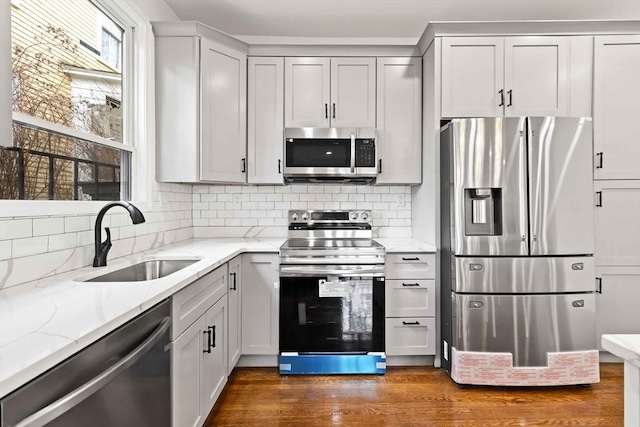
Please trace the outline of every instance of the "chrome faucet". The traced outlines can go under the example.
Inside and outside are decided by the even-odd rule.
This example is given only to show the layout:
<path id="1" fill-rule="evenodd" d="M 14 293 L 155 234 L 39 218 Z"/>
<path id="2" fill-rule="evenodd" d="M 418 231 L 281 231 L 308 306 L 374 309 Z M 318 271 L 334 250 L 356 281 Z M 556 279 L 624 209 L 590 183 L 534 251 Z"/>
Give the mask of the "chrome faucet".
<path id="1" fill-rule="evenodd" d="M 101 209 L 96 219 L 95 228 L 95 254 L 93 262 L 93 267 L 97 267 L 106 266 L 107 255 L 112 245 L 111 240 L 110 229 L 105 227 L 107 237 L 105 241 L 101 243 L 101 238 L 102 220 L 106 212 L 111 208 L 115 206 L 121 206 L 127 209 L 132 220 L 133 224 L 145 223 L 145 219 L 141 211 L 131 203 L 122 201 L 108 203 Z"/>

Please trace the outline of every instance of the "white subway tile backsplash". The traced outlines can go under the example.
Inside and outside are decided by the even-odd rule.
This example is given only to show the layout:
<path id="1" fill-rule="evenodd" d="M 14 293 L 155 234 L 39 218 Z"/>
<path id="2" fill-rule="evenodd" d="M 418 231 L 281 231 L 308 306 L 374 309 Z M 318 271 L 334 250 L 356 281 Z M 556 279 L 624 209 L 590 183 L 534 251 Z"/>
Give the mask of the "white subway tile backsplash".
<path id="1" fill-rule="evenodd" d="M 65 223 L 64 227 L 66 232 L 72 232 L 85 231 L 91 229 L 91 221 L 89 216 L 75 216 L 71 217 L 65 217 Z"/>
<path id="2" fill-rule="evenodd" d="M 11 259 L 12 257 L 12 241 L 10 240 L 4 240 L 0 241 L 0 260 L 4 260 Z"/>
<path id="3" fill-rule="evenodd" d="M 0 240 L 7 240 L 30 237 L 33 235 L 33 226 L 32 219 L 19 219 L 17 220 L 4 220 L 0 221 Z"/>
<path id="4" fill-rule="evenodd" d="M 64 233 L 64 218 L 60 217 L 54 218 L 35 218 L 33 221 L 33 236 L 41 236 L 46 235 L 59 234 Z"/>
<path id="5" fill-rule="evenodd" d="M 40 254 L 48 252 L 48 236 L 40 236 L 38 237 L 34 237 L 18 239 L 14 239 L 12 242 L 12 258 L 18 258 L 33 255 Z"/>

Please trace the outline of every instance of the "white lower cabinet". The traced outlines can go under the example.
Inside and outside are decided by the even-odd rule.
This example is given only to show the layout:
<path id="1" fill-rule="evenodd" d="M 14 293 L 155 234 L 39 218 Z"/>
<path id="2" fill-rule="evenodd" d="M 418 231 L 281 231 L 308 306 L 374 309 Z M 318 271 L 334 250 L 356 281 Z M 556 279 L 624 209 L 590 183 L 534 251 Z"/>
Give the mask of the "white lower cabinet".
<path id="1" fill-rule="evenodd" d="M 423 253 L 405 253 L 401 254 L 388 254 L 385 269 L 386 280 L 385 289 L 385 351 L 388 356 L 419 356 L 436 354 L 436 322 L 435 255 Z"/>
<path id="2" fill-rule="evenodd" d="M 202 425 L 223 389 L 228 377 L 227 360 L 227 328 L 228 322 L 226 286 L 227 280 L 227 265 L 225 264 L 183 289 L 172 297 L 172 325 L 171 364 L 172 399 L 172 426 L 177 427 L 198 427 Z"/>
<path id="3" fill-rule="evenodd" d="M 228 301 L 228 372 L 229 376 L 236 365 L 241 355 L 241 333 L 242 329 L 241 294 L 241 270 L 242 256 L 240 254 L 228 262 L 229 276 L 227 297 Z"/>
<path id="4" fill-rule="evenodd" d="M 243 255 L 243 266 L 242 321 L 242 354 L 251 355 L 277 355 L 279 348 L 279 262 L 278 254 L 252 253 Z"/>
<path id="5" fill-rule="evenodd" d="M 598 349 L 602 350 L 601 340 L 602 334 L 640 334 L 640 266 L 609 266 L 607 267 L 596 267 L 596 279 L 599 283 L 599 293 L 596 300 L 597 338 Z"/>

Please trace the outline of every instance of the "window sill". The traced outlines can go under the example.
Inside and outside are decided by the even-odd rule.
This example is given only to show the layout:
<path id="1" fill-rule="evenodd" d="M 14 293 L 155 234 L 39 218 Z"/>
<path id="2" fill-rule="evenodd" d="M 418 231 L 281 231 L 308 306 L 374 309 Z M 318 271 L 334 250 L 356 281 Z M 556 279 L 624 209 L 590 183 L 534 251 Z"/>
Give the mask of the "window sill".
<path id="1" fill-rule="evenodd" d="M 45 217 L 56 216 L 97 214 L 102 207 L 110 201 L 71 201 L 29 200 L 0 200 L 0 219 L 18 218 L 25 217 Z M 151 211 L 152 207 L 150 202 L 144 201 L 132 201 L 133 204 L 144 213 Z"/>

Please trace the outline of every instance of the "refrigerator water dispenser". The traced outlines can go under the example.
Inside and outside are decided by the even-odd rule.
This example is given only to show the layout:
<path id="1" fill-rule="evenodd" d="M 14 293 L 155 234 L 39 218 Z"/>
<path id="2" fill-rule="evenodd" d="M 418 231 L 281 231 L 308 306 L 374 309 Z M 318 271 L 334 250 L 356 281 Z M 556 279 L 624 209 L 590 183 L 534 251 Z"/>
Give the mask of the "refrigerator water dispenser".
<path id="1" fill-rule="evenodd" d="M 465 190 L 465 235 L 474 236 L 483 236 L 502 235 L 502 205 L 501 200 L 502 192 L 502 188 L 470 188 Z"/>

